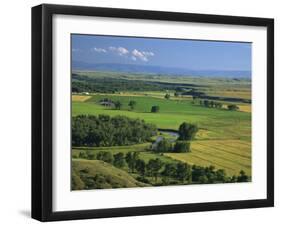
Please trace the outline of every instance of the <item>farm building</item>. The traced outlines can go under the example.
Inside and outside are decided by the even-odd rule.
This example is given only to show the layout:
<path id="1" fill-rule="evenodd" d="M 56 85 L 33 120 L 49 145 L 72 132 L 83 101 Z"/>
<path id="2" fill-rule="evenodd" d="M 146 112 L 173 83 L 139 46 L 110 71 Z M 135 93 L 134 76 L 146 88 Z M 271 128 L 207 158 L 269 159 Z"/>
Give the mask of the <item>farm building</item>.
<path id="1" fill-rule="evenodd" d="M 104 106 L 107 107 L 115 107 L 115 106 L 114 102 L 109 99 L 106 98 L 101 100 L 100 99 L 99 104 Z"/>

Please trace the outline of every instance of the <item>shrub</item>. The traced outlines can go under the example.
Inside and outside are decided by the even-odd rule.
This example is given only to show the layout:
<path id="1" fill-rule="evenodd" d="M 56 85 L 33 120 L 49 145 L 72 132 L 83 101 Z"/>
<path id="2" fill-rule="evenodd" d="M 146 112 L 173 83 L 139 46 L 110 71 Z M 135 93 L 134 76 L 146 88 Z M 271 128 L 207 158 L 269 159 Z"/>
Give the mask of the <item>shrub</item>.
<path id="1" fill-rule="evenodd" d="M 155 150 L 157 152 L 168 152 L 172 150 L 172 146 L 171 143 L 164 138 L 158 142 Z"/>
<path id="2" fill-rule="evenodd" d="M 147 169 L 148 173 L 154 177 L 156 183 L 157 181 L 157 180 L 159 172 L 163 165 L 163 162 L 158 158 L 154 159 L 150 159 L 147 165 Z"/>
<path id="3" fill-rule="evenodd" d="M 121 168 L 125 166 L 125 158 L 123 153 L 121 152 L 118 153 L 114 155 L 113 165 L 119 168 Z"/>
<path id="4" fill-rule="evenodd" d="M 136 101 L 130 100 L 132 101 L 129 101 L 128 105 L 132 111 L 134 109 L 136 105 Z"/>
<path id="5" fill-rule="evenodd" d="M 248 182 L 250 180 L 249 176 L 247 176 L 245 172 L 242 170 L 241 169 L 240 174 L 237 178 L 237 182 Z"/>
<path id="6" fill-rule="evenodd" d="M 187 181 L 191 182 L 192 172 L 191 166 L 186 163 L 183 163 L 179 162 L 176 167 L 176 178 L 181 181 L 184 182 L 185 180 L 189 180 Z"/>
<path id="7" fill-rule="evenodd" d="M 177 139 L 182 140 L 184 140 L 189 141 L 193 139 L 194 139 L 195 136 L 198 131 L 198 127 L 197 126 L 193 124 L 189 124 L 185 122 L 184 122 L 180 125 L 179 130 L 179 138 Z"/>
<path id="8" fill-rule="evenodd" d="M 160 108 L 159 106 L 152 106 L 151 108 L 151 112 L 154 113 L 155 113 L 159 112 Z"/>
<path id="9" fill-rule="evenodd" d="M 138 177 L 135 179 L 143 183 L 149 184 L 150 182 L 147 178 L 143 177 Z"/>
<path id="10" fill-rule="evenodd" d="M 164 99 L 170 99 L 170 94 L 167 93 L 164 97 L 166 98 Z"/>
<path id="11" fill-rule="evenodd" d="M 92 160 L 96 159 L 96 155 L 91 151 L 87 151 L 87 159 Z"/>
<path id="12" fill-rule="evenodd" d="M 138 159 L 137 158 L 135 167 L 137 171 L 140 175 L 144 177 L 146 168 L 146 164 L 145 164 L 144 160 L 140 159 Z"/>
<path id="13" fill-rule="evenodd" d="M 79 153 L 79 158 L 86 159 L 88 158 L 88 155 L 84 152 L 83 151 Z"/>
<path id="14" fill-rule="evenodd" d="M 133 174 L 136 167 L 137 160 L 139 160 L 139 152 L 128 152 L 125 157 L 125 159 L 129 168 L 130 169 Z"/>
<path id="15" fill-rule="evenodd" d="M 174 152 L 181 153 L 188 152 L 192 151 L 190 149 L 190 142 L 181 141 L 177 141 L 174 146 Z"/>
<path id="16" fill-rule="evenodd" d="M 101 160 L 108 163 L 112 163 L 113 161 L 113 157 L 111 153 L 109 152 L 104 151 L 100 151 L 99 153 L 98 151 L 97 158 L 99 160 Z"/>
<path id="17" fill-rule="evenodd" d="M 228 110 L 234 111 L 239 110 L 239 107 L 236 105 L 232 104 L 227 106 Z"/>

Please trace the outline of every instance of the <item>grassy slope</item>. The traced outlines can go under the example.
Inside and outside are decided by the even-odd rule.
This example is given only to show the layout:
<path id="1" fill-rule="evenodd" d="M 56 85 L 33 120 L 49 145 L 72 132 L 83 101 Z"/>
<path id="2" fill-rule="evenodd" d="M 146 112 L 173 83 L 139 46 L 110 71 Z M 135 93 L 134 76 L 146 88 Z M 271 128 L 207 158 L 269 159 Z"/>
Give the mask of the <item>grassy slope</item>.
<path id="1" fill-rule="evenodd" d="M 110 183 L 106 183 L 104 184 L 104 188 L 120 187 L 126 188 L 127 187 L 139 187 L 148 186 L 145 184 L 137 181 L 131 176 L 126 172 L 115 167 L 110 164 L 106 163 L 102 161 L 96 160 L 72 159 L 72 166 L 73 174 L 75 175 L 79 175 L 80 170 L 84 170 L 87 169 L 88 171 L 88 175 L 92 176 L 93 177 L 98 174 L 105 176 L 110 178 Z M 79 184 L 82 181 L 78 181 Z"/>
<path id="2" fill-rule="evenodd" d="M 90 98 L 91 98 L 91 96 L 83 95 L 72 95 L 72 101 L 77 102 L 83 102 Z"/>

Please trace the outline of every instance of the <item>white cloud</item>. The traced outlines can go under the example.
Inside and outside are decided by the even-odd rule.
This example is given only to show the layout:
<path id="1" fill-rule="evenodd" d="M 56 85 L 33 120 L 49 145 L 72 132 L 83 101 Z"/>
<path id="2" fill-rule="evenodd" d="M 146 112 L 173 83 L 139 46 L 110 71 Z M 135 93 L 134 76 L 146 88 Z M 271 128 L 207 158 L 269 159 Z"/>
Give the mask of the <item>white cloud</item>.
<path id="1" fill-rule="evenodd" d="M 111 51 L 116 53 L 121 56 L 126 56 L 129 52 L 126 48 L 122 47 L 116 47 L 110 46 L 108 49 Z"/>
<path id="2" fill-rule="evenodd" d="M 111 46 L 107 48 L 111 51 L 115 51 L 116 49 L 116 47 Z"/>
<path id="3" fill-rule="evenodd" d="M 131 52 L 127 49 L 123 47 L 117 47 L 111 46 L 107 48 L 107 50 L 119 55 L 120 56 L 129 57 L 131 60 L 136 61 L 138 60 L 146 62 L 149 61 L 149 58 L 154 56 L 155 54 L 153 52 L 149 51 L 142 51 L 135 49 L 132 51 Z"/>
<path id="4" fill-rule="evenodd" d="M 117 51 L 118 49 L 118 54 L 121 55 L 125 55 L 129 53 L 129 52 L 126 48 L 122 47 L 118 47 Z"/>
<path id="5" fill-rule="evenodd" d="M 146 62 L 148 61 L 147 55 L 145 54 L 144 53 L 144 52 L 139 51 L 136 49 L 135 49 L 132 51 L 132 55 L 136 58 Z"/>
<path id="6" fill-rule="evenodd" d="M 154 53 L 149 51 L 150 52 L 142 51 L 142 54 L 146 56 L 154 56 Z"/>
<path id="7" fill-rule="evenodd" d="M 106 49 L 94 47 L 95 48 L 91 48 L 91 51 L 94 51 L 100 53 L 105 53 L 108 51 Z"/>

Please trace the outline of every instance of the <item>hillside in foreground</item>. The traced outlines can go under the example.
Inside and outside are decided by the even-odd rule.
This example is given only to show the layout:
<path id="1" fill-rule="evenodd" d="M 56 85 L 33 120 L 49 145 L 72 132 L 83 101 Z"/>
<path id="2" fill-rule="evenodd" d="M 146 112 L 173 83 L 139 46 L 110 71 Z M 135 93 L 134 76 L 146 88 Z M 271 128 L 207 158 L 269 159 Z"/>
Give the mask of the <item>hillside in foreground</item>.
<path id="1" fill-rule="evenodd" d="M 115 167 L 105 162 L 97 160 L 72 159 L 72 190 L 96 189 L 115 188 L 141 187 L 149 186 L 136 180 L 126 172 Z"/>

